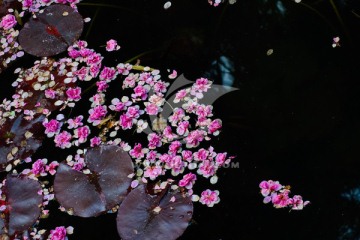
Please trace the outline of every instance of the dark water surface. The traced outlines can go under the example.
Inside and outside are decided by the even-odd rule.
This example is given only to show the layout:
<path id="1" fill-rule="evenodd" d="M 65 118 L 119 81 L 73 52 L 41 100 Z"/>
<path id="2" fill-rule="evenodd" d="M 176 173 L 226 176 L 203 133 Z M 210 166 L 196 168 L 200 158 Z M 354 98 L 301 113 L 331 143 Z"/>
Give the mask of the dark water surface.
<path id="1" fill-rule="evenodd" d="M 360 239 L 360 50 L 360 0 L 335 0 L 303 1 L 301 5 L 289 0 L 240 0 L 234 5 L 225 4 L 216 8 L 209 6 L 206 0 L 173 0 L 171 8 L 165 11 L 162 6 L 166 1 L 150 0 L 112 1 L 104 0 L 99 2 L 113 4 L 123 8 L 80 6 L 79 10 L 84 16 L 95 17 L 87 39 L 90 46 L 98 49 L 110 38 L 117 39 L 122 48 L 117 57 L 117 61 L 125 61 L 145 51 L 158 50 L 141 57 L 141 64 L 163 69 L 176 69 L 190 80 L 206 75 L 218 84 L 229 82 L 240 90 L 225 95 L 214 103 L 214 113 L 223 120 L 223 133 L 213 142 L 219 151 L 226 151 L 237 156 L 238 168 L 223 169 L 219 174 L 220 203 L 211 209 L 195 203 L 194 220 L 181 239 L 237 240 L 266 239 Z M 108 215 L 92 219 L 82 219 L 59 214 L 47 220 L 50 225 L 74 225 L 75 232 L 71 239 L 118 239 L 115 223 L 116 215 Z M 282 183 L 291 185 L 293 194 L 300 194 L 312 203 L 301 211 L 290 211 L 263 204 L 258 185 L 263 180 L 278 180 Z M 340 36 L 340 47 L 332 48 L 332 38 Z M 221 70 L 224 59 L 228 62 L 226 76 Z M 337 16 L 331 3 L 336 5 Z"/>
<path id="2" fill-rule="evenodd" d="M 115 3 L 136 11 L 134 14 L 120 10 L 101 9 L 92 31 L 103 28 L 93 41 L 103 41 L 110 36 L 118 39 L 123 49 L 121 59 L 149 50 L 161 48 L 158 52 L 143 57 L 141 62 L 157 67 L 177 69 L 191 80 L 206 74 L 218 83 L 222 82 L 221 73 L 213 71 L 220 68 L 211 64 L 223 55 L 232 61 L 234 68 L 230 69 L 234 79 L 233 86 L 238 87 L 240 91 L 233 92 L 216 101 L 214 110 L 217 116 L 223 119 L 224 130 L 215 144 L 218 148 L 236 155 L 239 167 L 221 171 L 219 184 L 221 203 L 211 209 L 196 204 L 194 222 L 181 239 L 360 239 L 360 190 L 360 163 L 360 121 L 359 44 L 360 18 L 353 13 L 360 13 L 359 1 L 334 1 L 344 24 L 340 23 L 329 1 L 302 1 L 306 4 L 296 4 L 292 1 L 239 1 L 234 5 L 212 8 L 204 1 L 192 1 L 172 1 L 172 7 L 165 12 L 162 8 L 164 1 L 136 1 Z M 292 186 L 293 192 L 300 194 L 312 204 L 299 212 L 273 208 L 263 204 L 258 185 L 263 179 L 273 179 Z M 341 47 L 332 49 L 332 39 L 339 35 Z M 271 55 L 267 56 L 268 49 L 274 49 Z M 319 14 L 309 8 L 317 9 Z M 85 8 L 90 12 L 95 9 Z"/>

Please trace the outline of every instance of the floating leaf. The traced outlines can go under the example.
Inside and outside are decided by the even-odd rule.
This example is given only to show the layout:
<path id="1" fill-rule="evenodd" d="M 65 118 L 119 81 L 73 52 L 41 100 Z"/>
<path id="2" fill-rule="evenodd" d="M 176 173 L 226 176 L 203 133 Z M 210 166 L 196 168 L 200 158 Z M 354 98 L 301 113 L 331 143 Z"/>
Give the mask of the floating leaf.
<path id="1" fill-rule="evenodd" d="M 24 26 L 20 32 L 19 39 L 20 44 L 27 53 L 40 57 L 50 56 L 58 54 L 64 51 L 79 38 L 83 30 L 83 20 L 80 14 L 74 9 L 69 6 L 61 4 L 56 4 L 45 8 L 43 13 L 38 14 L 35 18 L 31 18 Z"/>
<path id="2" fill-rule="evenodd" d="M 40 185 L 37 181 L 24 177 L 8 176 L 5 185 L 2 190 L 5 195 L 6 199 L 6 211 L 1 215 L 0 222 L 0 234 L 8 233 L 6 235 L 12 236 L 16 233 L 20 233 L 26 230 L 34 224 L 40 215 L 40 207 L 42 203 L 42 196 L 37 193 L 42 189 Z"/>
<path id="3" fill-rule="evenodd" d="M 146 192 L 145 185 L 141 185 L 130 192 L 129 194 L 120 206 L 117 217 L 117 229 L 122 239 L 126 240 L 161 239 L 168 239 L 166 240 L 177 239 L 185 230 L 192 217 L 193 209 L 193 205 L 191 200 L 189 197 L 185 197 L 179 192 L 173 193 L 168 190 L 164 190 L 158 195 L 151 195 Z"/>
<path id="4" fill-rule="evenodd" d="M 133 172 L 133 165 L 130 156 L 118 146 L 112 145 L 105 145 L 88 150 L 85 155 L 85 163 L 92 173 L 86 174 L 74 170 L 66 164 L 61 163 L 57 171 L 54 184 L 55 197 L 63 207 L 68 210 L 72 210 L 75 216 L 88 217 L 96 216 L 112 208 L 123 200 L 131 183 L 131 179 L 126 177 Z"/>
<path id="5" fill-rule="evenodd" d="M 8 14 L 8 9 L 13 8 L 11 9 L 21 10 L 22 5 L 21 4 L 19 1 L 15 0 L 0 0 L 0 19 L 7 14 Z"/>
<path id="6" fill-rule="evenodd" d="M 20 114 L 15 118 L 11 120 L 8 118 L 4 125 L 1 126 L 0 131 L 0 171 L 5 171 L 7 164 L 8 164 L 16 160 L 22 160 L 30 156 L 40 147 L 45 136 L 43 127 L 42 122 L 45 116 L 41 115 L 35 118 L 30 121 L 24 119 L 24 115 Z"/>
<path id="7" fill-rule="evenodd" d="M 42 123 L 45 117 L 42 111 L 46 109 L 51 112 L 60 108 L 62 106 L 56 106 L 55 102 L 60 100 L 64 101 L 66 98 L 65 92 L 67 87 L 72 87 L 76 85 L 73 83 L 65 84 L 64 80 L 67 76 L 60 76 L 57 71 L 57 70 L 52 67 L 53 61 L 49 60 L 46 64 L 40 64 L 24 71 L 18 78 L 16 93 L 22 97 L 26 91 L 27 98 L 20 97 L 18 100 L 24 101 L 25 105 L 22 110 L 28 110 L 33 112 L 34 114 L 32 119 L 26 120 L 24 114 L 12 111 L 12 117 L 4 118 L 0 120 L 0 171 L 4 171 L 7 165 L 17 160 L 23 160 L 28 157 L 29 157 L 41 146 L 42 142 L 45 137 L 44 130 Z M 34 87 L 36 84 L 45 85 L 50 85 L 50 84 L 54 85 L 52 89 L 58 93 L 53 100 L 45 97 L 44 91 L 40 90 L 35 90 Z M 41 83 L 39 80 L 40 76 L 42 79 Z"/>

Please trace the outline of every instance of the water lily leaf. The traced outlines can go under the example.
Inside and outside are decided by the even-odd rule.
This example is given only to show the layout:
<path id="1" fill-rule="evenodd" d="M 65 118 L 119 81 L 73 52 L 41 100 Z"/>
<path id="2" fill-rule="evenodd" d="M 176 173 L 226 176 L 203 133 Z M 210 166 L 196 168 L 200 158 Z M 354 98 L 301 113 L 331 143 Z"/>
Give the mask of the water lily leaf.
<path id="1" fill-rule="evenodd" d="M 65 84 L 63 80 L 67 77 L 59 75 L 56 70 L 52 66 L 52 61 L 49 61 L 48 65 L 41 65 L 26 70 L 22 80 L 20 80 L 17 85 L 16 92 L 19 96 L 23 96 L 22 92 L 27 92 L 28 97 L 24 98 L 20 97 L 19 101 L 25 101 L 22 110 L 32 111 L 34 114 L 32 119 L 25 119 L 26 116 L 20 112 L 12 111 L 11 116 L 4 118 L 0 120 L 0 172 L 5 170 L 8 164 L 31 156 L 42 144 L 43 139 L 45 138 L 44 129 L 42 122 L 45 117 L 42 110 L 46 109 L 51 112 L 62 107 L 55 104 L 56 101 L 65 101 L 66 97 L 65 92 L 67 87 L 72 87 L 76 85 L 72 83 Z M 41 84 L 49 84 L 52 80 L 54 86 L 52 89 L 58 93 L 53 99 L 46 98 L 44 91 L 40 90 L 35 90 L 34 86 L 39 83 L 38 76 L 32 74 L 34 78 L 29 78 L 30 74 L 35 71 L 43 75 Z M 47 76 L 47 80 L 45 81 L 45 75 Z M 51 74 L 54 78 L 49 78 Z"/>
<path id="2" fill-rule="evenodd" d="M 13 119 L 9 119 L 1 126 L 0 131 L 0 171 L 4 171 L 9 163 L 11 163 L 17 160 L 22 160 L 30 156 L 40 147 L 45 136 L 43 127 L 42 122 L 45 116 L 43 115 L 39 115 L 30 121 L 24 119 L 24 114 L 20 114 Z"/>
<path id="3" fill-rule="evenodd" d="M 63 52 L 79 38 L 83 30 L 84 21 L 79 13 L 69 6 L 61 4 L 56 4 L 45 8 L 43 13 L 38 14 L 36 18 L 31 18 L 24 26 L 19 35 L 19 42 L 25 52 L 39 57 L 52 56 Z"/>
<path id="4" fill-rule="evenodd" d="M 0 0 L 0 19 L 7 14 L 8 14 L 8 9 L 12 9 L 21 10 L 22 5 L 21 4 L 19 1 L 15 0 Z"/>
<path id="5" fill-rule="evenodd" d="M 106 145 L 88 150 L 85 155 L 85 162 L 91 173 L 87 174 L 74 170 L 69 166 L 63 163 L 60 164 L 55 177 L 54 185 L 55 197 L 64 208 L 68 210 L 72 210 L 75 216 L 88 217 L 96 216 L 104 212 L 109 210 L 121 202 L 124 198 L 132 180 L 127 176 L 132 173 L 134 168 L 131 159 L 128 153 L 122 150 L 119 146 L 109 145 Z"/>
<path id="6" fill-rule="evenodd" d="M 174 193 L 164 189 L 160 195 L 151 195 L 147 193 L 145 185 L 141 185 L 135 189 L 132 190 L 120 206 L 117 217 L 117 229 L 122 239 L 127 240 L 140 240 L 165 239 L 169 240 L 176 239 L 185 231 L 192 217 L 193 211 L 193 205 L 191 199 L 182 195 L 179 191 Z"/>
<path id="7" fill-rule="evenodd" d="M 34 224 L 39 217 L 41 212 L 40 207 L 42 203 L 42 195 L 37 194 L 41 189 L 39 182 L 25 177 L 9 176 L 8 175 L 5 185 L 2 190 L 6 197 L 6 209 L 1 216 L 0 221 L 0 234 L 7 233 L 7 235 L 12 236 L 16 233 L 20 233 L 26 230 Z"/>

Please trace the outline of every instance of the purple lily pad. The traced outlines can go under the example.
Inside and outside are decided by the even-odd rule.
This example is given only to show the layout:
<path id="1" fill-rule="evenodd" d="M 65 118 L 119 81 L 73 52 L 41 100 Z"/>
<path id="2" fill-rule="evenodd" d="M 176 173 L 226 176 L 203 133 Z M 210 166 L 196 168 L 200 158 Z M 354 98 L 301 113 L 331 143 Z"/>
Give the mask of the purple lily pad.
<path id="1" fill-rule="evenodd" d="M 8 176 L 3 191 L 6 197 L 6 211 L 5 209 L 4 214 L 0 219 L 0 234 L 7 232 L 7 235 L 11 236 L 16 233 L 20 233 L 26 230 L 34 224 L 39 217 L 41 212 L 40 207 L 42 203 L 42 195 L 37 194 L 41 189 L 40 185 L 37 181 L 24 177 Z"/>
<path id="2" fill-rule="evenodd" d="M 40 147 L 45 136 L 43 127 L 42 122 L 45 116 L 41 114 L 30 121 L 24 119 L 24 115 L 20 114 L 15 118 L 11 120 L 8 119 L 0 129 L 0 171 L 4 171 L 7 165 L 8 164 L 17 160 L 22 160 L 30 156 Z"/>
<path id="3" fill-rule="evenodd" d="M 192 217 L 193 211 L 193 204 L 190 197 L 185 197 L 179 192 L 172 193 L 168 190 L 164 190 L 160 195 L 151 195 L 147 193 L 145 185 L 141 185 L 130 192 L 127 197 L 120 206 L 117 217 L 117 229 L 122 239 L 127 240 L 138 240 L 165 239 L 169 240 L 176 239 L 185 231 Z"/>
<path id="4" fill-rule="evenodd" d="M 63 163 L 60 164 L 55 177 L 54 185 L 55 197 L 66 210 L 72 209 L 75 216 L 88 217 L 96 216 L 111 209 L 122 201 L 127 193 L 131 180 L 128 175 L 134 172 L 132 161 L 129 155 L 118 146 L 110 145 L 106 145 L 88 150 L 85 155 L 85 162 L 91 173 L 87 174 L 74 170 L 69 166 Z"/>
<path id="5" fill-rule="evenodd" d="M 19 35 L 19 42 L 25 52 L 40 57 L 52 56 L 63 52 L 79 38 L 83 30 L 84 21 L 82 17 L 79 13 L 69 6 L 61 4 L 56 4 L 45 8 L 43 13 L 38 14 L 36 18 L 31 18 L 24 26 Z"/>

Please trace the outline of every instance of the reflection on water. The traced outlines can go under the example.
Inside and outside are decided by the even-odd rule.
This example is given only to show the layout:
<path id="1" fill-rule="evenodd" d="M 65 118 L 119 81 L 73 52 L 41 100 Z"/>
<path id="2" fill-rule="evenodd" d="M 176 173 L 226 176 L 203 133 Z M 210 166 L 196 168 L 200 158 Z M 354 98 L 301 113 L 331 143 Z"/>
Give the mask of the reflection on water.
<path id="1" fill-rule="evenodd" d="M 339 235 L 338 239 L 341 240 L 359 240 L 360 238 L 360 217 L 358 213 L 359 213 L 360 207 L 360 187 L 355 187 L 350 189 L 349 189 L 341 194 L 341 197 L 346 201 L 346 205 L 349 210 L 350 214 L 349 213 L 350 217 L 346 220 L 348 221 L 342 225 L 339 229 Z"/>
<path id="2" fill-rule="evenodd" d="M 234 74 L 235 69 L 234 67 L 234 63 L 229 57 L 222 55 L 216 60 L 212 62 L 211 69 L 207 74 L 207 77 L 211 79 L 215 79 L 222 83 L 223 86 L 233 86 L 234 84 L 235 79 Z"/>

